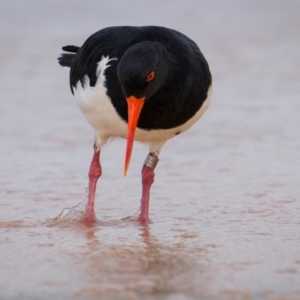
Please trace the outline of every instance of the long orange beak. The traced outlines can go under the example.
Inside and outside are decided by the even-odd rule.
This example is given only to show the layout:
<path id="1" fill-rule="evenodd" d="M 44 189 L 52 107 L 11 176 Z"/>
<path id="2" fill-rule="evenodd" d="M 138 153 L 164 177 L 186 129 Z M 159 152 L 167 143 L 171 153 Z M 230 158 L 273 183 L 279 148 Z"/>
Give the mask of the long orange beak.
<path id="1" fill-rule="evenodd" d="M 127 143 L 125 159 L 124 174 L 125 177 L 127 174 L 128 169 L 130 161 L 132 150 L 134 138 L 136 128 L 143 105 L 144 105 L 145 97 L 137 99 L 136 97 L 132 96 L 131 96 L 127 98 L 128 108 L 128 128 Z"/>

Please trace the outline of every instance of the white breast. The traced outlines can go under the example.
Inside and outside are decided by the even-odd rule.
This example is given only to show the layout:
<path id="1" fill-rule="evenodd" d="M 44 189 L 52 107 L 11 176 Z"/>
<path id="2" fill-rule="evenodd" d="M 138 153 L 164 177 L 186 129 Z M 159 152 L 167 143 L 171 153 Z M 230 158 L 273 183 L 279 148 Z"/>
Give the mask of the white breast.
<path id="1" fill-rule="evenodd" d="M 94 87 L 91 87 L 88 76 L 85 76 L 83 86 L 79 80 L 74 89 L 74 95 L 77 101 L 79 107 L 87 120 L 93 127 L 95 132 L 97 148 L 100 148 L 110 137 L 120 137 L 126 139 L 127 135 L 127 123 L 121 119 L 112 104 L 111 101 L 106 92 L 104 70 L 109 67 L 108 62 L 117 58 L 102 57 L 101 61 L 98 63 L 97 74 L 98 78 Z M 165 130 L 152 130 L 148 131 L 137 128 L 135 135 L 135 140 L 140 142 L 149 143 L 151 152 L 159 153 L 161 147 L 167 140 L 175 136 L 178 132 L 182 133 L 188 129 L 201 117 L 208 107 L 211 99 L 212 88 L 210 86 L 207 98 L 197 113 L 189 120 L 184 124 L 175 128 Z"/>

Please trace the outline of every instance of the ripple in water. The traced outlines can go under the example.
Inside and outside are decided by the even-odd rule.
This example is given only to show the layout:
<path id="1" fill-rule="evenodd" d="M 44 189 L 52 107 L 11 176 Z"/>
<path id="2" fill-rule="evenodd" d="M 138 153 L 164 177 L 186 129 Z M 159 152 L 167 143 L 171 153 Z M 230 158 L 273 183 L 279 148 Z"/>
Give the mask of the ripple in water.
<path id="1" fill-rule="evenodd" d="M 61 212 L 54 220 L 55 221 L 78 221 L 83 219 L 85 215 L 87 202 L 88 198 L 88 191 L 86 190 L 85 194 L 76 205 L 70 208 L 64 208 Z"/>

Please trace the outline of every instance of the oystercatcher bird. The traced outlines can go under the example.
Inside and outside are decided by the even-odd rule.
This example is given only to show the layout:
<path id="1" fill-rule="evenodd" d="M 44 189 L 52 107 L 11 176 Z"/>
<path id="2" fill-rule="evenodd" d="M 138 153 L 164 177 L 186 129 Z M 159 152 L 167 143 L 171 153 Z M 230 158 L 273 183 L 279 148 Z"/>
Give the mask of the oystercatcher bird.
<path id="1" fill-rule="evenodd" d="M 150 191 L 151 186 L 154 181 L 154 169 L 158 162 L 158 157 L 162 147 L 166 141 L 182 133 L 191 127 L 202 115 L 208 107 L 211 97 L 212 79 L 208 64 L 198 47 L 191 39 L 176 30 L 155 26 L 134 27 L 128 26 L 105 28 L 95 33 L 88 38 L 81 47 L 73 46 L 66 46 L 62 48 L 65 52 L 58 59 L 60 66 L 70 67 L 70 86 L 79 106 L 88 122 L 92 125 L 95 134 L 94 153 L 89 171 L 88 202 L 86 208 L 85 222 L 95 222 L 94 203 L 97 181 L 103 172 L 99 160 L 101 147 L 111 138 L 116 137 L 127 139 L 124 173 L 126 177 L 134 140 L 144 143 L 148 143 L 150 148 L 142 169 L 142 194 L 139 221 L 147 222 L 148 218 Z"/>

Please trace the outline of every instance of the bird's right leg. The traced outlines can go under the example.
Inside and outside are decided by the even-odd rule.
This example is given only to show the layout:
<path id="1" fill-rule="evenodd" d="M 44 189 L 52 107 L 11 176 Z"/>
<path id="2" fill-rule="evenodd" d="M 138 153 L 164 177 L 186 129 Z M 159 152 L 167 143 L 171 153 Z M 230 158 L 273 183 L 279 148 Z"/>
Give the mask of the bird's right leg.
<path id="1" fill-rule="evenodd" d="M 96 218 L 94 210 L 94 204 L 96 188 L 97 182 L 102 173 L 102 169 L 100 163 L 100 149 L 95 148 L 93 158 L 90 167 L 88 176 L 89 176 L 88 197 L 88 201 L 86 207 L 86 215 L 84 219 L 85 223 L 92 223 L 96 221 Z"/>
<path id="2" fill-rule="evenodd" d="M 144 163 L 142 170 L 142 190 L 141 209 L 139 219 L 140 222 L 144 223 L 148 222 L 149 218 L 149 212 L 150 190 L 152 183 L 153 185 L 154 179 L 154 170 L 157 164 L 159 159 L 155 153 L 149 153 Z"/>

